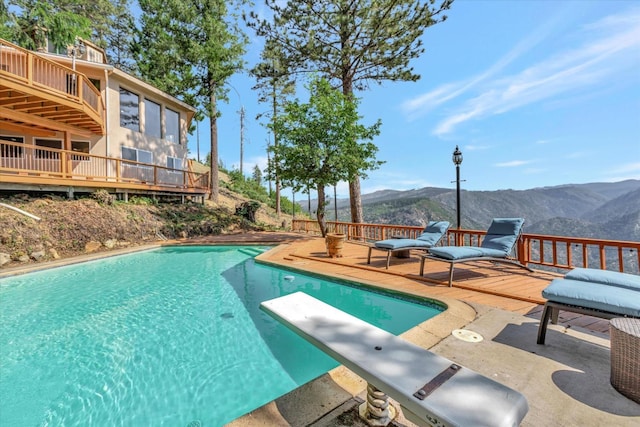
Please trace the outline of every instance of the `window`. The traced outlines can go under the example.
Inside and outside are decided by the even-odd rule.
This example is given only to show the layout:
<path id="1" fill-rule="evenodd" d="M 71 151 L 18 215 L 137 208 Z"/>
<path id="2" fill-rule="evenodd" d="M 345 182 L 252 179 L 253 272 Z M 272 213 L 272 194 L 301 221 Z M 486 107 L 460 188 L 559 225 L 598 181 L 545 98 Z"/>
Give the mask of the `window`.
<path id="1" fill-rule="evenodd" d="M 62 140 L 35 139 L 35 145 L 39 147 L 43 147 L 57 149 L 62 149 Z M 43 159 L 56 159 L 56 160 L 60 158 L 60 153 L 48 150 L 35 149 L 35 157 Z"/>
<path id="2" fill-rule="evenodd" d="M 140 132 L 139 105 L 139 99 L 138 95 L 132 93 L 120 87 L 120 126 L 126 128 Z"/>
<path id="3" fill-rule="evenodd" d="M 167 141 L 175 143 L 180 144 L 180 118 L 179 113 L 167 108 L 165 110 L 166 131 L 165 138 Z"/>
<path id="4" fill-rule="evenodd" d="M 147 99 L 145 101 L 145 122 L 144 133 L 149 136 L 154 137 L 160 138 L 162 136 L 161 131 L 161 109 L 160 105 Z"/>
<path id="5" fill-rule="evenodd" d="M 101 83 L 99 79 L 89 78 L 89 81 L 94 85 L 96 89 L 100 90 L 101 86 Z"/>
<path id="6" fill-rule="evenodd" d="M 71 147 L 72 151 L 82 153 L 90 153 L 90 143 L 87 141 L 75 141 L 71 140 Z M 90 157 L 88 156 L 76 155 L 72 155 L 72 160 L 77 161 L 90 161 Z"/>
<path id="7" fill-rule="evenodd" d="M 172 157 L 168 157 L 167 160 L 167 167 L 171 169 L 178 170 L 182 171 L 182 159 Z"/>
<path id="8" fill-rule="evenodd" d="M 135 164 L 123 161 L 121 168 L 121 175 L 123 178 L 132 179 L 143 182 L 152 182 L 154 179 L 154 167 L 145 165 Z M 151 152 L 123 146 L 122 149 L 122 156 L 123 160 L 135 161 L 142 163 L 152 163 L 153 157 Z"/>
<path id="9" fill-rule="evenodd" d="M 2 144 L 3 140 L 4 141 L 15 143 L 24 144 L 24 138 L 21 137 L 7 136 L 0 135 L 0 145 L 1 149 L 0 153 L 1 157 L 23 157 L 23 147 L 18 147 L 14 145 Z"/>
<path id="10" fill-rule="evenodd" d="M 134 161 L 142 163 L 147 163 L 151 164 L 153 160 L 153 156 L 151 152 L 123 146 L 122 149 L 122 159 L 127 160 Z"/>

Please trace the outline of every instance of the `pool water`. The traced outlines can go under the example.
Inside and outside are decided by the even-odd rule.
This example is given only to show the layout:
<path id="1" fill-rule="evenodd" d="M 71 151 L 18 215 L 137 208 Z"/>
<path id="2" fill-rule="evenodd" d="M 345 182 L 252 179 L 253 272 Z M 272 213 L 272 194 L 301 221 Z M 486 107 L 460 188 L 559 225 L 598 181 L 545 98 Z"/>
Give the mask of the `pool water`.
<path id="1" fill-rule="evenodd" d="M 256 263 L 252 258 L 267 247 L 198 246 L 194 247 L 169 247 L 7 278 L 0 280 L 0 426 L 185 426 L 189 425 L 220 426 L 288 392 L 337 366 L 336 362 L 259 309 L 260 302 L 297 291 L 302 291 L 397 335 L 442 311 L 440 307 L 392 297 Z"/>

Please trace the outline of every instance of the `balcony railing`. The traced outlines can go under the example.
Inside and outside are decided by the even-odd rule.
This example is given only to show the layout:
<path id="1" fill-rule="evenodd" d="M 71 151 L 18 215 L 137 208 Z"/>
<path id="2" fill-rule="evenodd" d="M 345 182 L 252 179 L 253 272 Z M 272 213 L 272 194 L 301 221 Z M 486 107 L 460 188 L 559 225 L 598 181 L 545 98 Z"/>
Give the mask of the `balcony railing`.
<path id="1" fill-rule="evenodd" d="M 59 97 L 87 107 L 96 121 L 102 122 L 104 108 L 100 93 L 85 75 L 41 56 L 36 53 L 27 50 L 0 39 L 0 73 L 3 77 L 37 89 L 42 92 L 49 93 Z"/>
<path id="2" fill-rule="evenodd" d="M 208 190 L 208 174 L 203 174 L 133 161 L 96 155 L 87 153 L 24 144 L 0 140 L 0 180 L 4 182 L 23 183 L 40 183 L 60 185 L 106 186 L 97 183 L 117 183 L 122 188 L 133 188 L 168 189 L 179 191 L 203 193 Z M 86 181 L 80 184 L 78 180 Z"/>
<path id="3" fill-rule="evenodd" d="M 567 270 L 578 267 L 593 268 L 640 274 L 640 242 L 622 241 L 532 234 L 523 233 L 519 239 L 515 257 L 524 265 L 561 270 Z M 329 221 L 327 225 L 329 231 L 346 235 L 348 240 L 360 242 L 372 242 L 396 236 L 414 238 L 422 232 L 425 227 L 381 224 L 334 222 Z M 449 229 L 445 238 L 441 241 L 440 245 L 462 245 L 479 246 L 486 232 L 481 230 Z M 292 226 L 293 230 L 317 234 L 321 234 L 317 221 L 310 220 L 294 219 Z"/>

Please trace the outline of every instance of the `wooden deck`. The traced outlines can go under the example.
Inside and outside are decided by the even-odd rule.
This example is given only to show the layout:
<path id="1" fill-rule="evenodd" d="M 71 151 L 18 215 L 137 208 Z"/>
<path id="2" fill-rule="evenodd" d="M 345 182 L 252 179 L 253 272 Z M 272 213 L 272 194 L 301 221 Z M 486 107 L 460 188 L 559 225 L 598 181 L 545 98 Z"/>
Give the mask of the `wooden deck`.
<path id="1" fill-rule="evenodd" d="M 370 266 L 367 262 L 368 246 L 346 242 L 343 249 L 343 258 L 328 258 L 323 238 L 290 234 L 278 236 L 288 243 L 262 257 L 264 261 L 313 273 L 337 277 L 341 279 L 357 281 L 388 289 L 436 299 L 440 297 L 454 298 L 471 304 L 480 304 L 513 312 L 539 319 L 545 301 L 541 293 L 553 278 L 561 276 L 558 274 L 537 270 L 532 273 L 515 266 L 485 262 L 477 262 L 455 265 L 453 287 L 448 286 L 448 272 L 449 264 L 434 261 L 425 263 L 424 277 L 419 276 L 419 254 L 414 252 L 410 258 L 392 258 L 389 270 L 385 270 L 386 252 L 373 251 Z M 578 326 L 595 332 L 607 334 L 609 328 L 608 321 L 592 317 L 561 311 L 559 323 L 567 327 Z M 245 237 L 241 240 L 245 242 L 252 240 Z"/>

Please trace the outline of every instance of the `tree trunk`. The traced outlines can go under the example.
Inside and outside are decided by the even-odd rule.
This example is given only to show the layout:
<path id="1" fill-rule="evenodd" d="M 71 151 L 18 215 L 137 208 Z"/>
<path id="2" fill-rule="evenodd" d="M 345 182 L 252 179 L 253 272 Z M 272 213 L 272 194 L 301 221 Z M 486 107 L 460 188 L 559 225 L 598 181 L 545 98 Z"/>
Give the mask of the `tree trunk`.
<path id="1" fill-rule="evenodd" d="M 316 210 L 317 215 L 317 219 L 323 238 L 326 237 L 327 232 L 326 228 L 325 215 L 325 191 L 324 186 L 318 185 L 317 191 L 318 201 L 317 212 Z"/>
<path id="2" fill-rule="evenodd" d="M 210 138 L 211 142 L 210 155 L 210 159 L 211 163 L 210 168 L 211 181 L 210 190 L 211 188 L 209 199 L 218 204 L 219 188 L 219 179 L 218 156 L 218 145 L 217 120 L 216 93 L 215 95 L 216 86 L 214 82 L 211 82 L 210 107 Z"/>
<path id="3" fill-rule="evenodd" d="M 279 219 L 281 212 L 280 180 L 279 178 L 278 167 L 278 160 L 277 156 L 274 151 L 274 164 L 276 168 L 275 173 L 275 204 L 276 214 Z M 275 79 L 273 85 L 273 102 L 272 106 L 273 110 L 272 114 L 273 114 L 272 120 L 276 121 L 275 120 L 277 115 L 277 101 L 275 85 Z M 278 136 L 274 128 L 273 132 L 274 140 L 274 146 L 277 151 L 278 140 Z"/>
<path id="4" fill-rule="evenodd" d="M 351 215 L 351 223 L 363 223 L 363 215 L 361 197 L 360 179 L 359 175 L 355 175 L 350 179 L 349 186 L 350 205 Z M 348 58 L 344 58 L 343 63 L 344 64 L 342 74 L 342 87 L 343 95 L 351 99 L 353 98 L 353 79 L 349 65 L 349 61 Z M 356 228 L 356 236 L 360 236 L 360 230 Z M 344 39 L 343 42 L 343 46 L 346 46 L 348 40 Z"/>
<path id="5" fill-rule="evenodd" d="M 364 222 L 363 217 L 363 212 L 362 208 L 361 195 L 360 180 L 358 174 L 350 179 L 349 186 L 350 201 L 351 215 L 351 222 L 356 223 L 360 223 Z"/>

